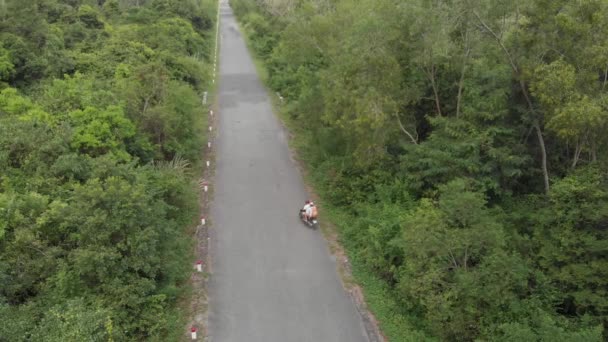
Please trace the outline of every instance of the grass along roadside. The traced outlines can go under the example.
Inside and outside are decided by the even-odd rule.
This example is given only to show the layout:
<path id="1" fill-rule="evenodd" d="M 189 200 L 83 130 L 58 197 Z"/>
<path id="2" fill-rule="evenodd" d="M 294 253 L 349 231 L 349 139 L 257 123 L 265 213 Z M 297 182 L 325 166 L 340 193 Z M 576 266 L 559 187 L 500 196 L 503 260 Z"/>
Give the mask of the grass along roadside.
<path id="1" fill-rule="evenodd" d="M 365 266 L 356 259 L 354 251 L 348 250 L 341 241 L 340 232 L 340 227 L 352 222 L 352 218 L 342 210 L 324 201 L 320 191 L 314 189 L 320 189 L 321 182 L 313 176 L 307 166 L 305 146 L 310 138 L 309 133 L 302 130 L 290 116 L 285 109 L 286 99 L 280 98 L 280 94 L 272 91 L 268 86 L 268 71 L 264 63 L 256 53 L 246 27 L 239 22 L 239 27 L 255 65 L 258 75 L 266 87 L 272 102 L 274 113 L 278 116 L 289 136 L 289 145 L 293 158 L 300 169 L 305 181 L 307 190 L 322 209 L 321 226 L 321 231 L 327 241 L 330 252 L 336 257 L 338 271 L 344 287 L 355 303 L 363 319 L 371 341 L 401 341 L 405 342 L 432 341 L 437 340 L 428 337 L 424 332 L 414 326 L 415 320 L 404 313 L 400 306 L 390 294 L 391 289 L 383 281 L 367 270 Z"/>
<path id="2" fill-rule="evenodd" d="M 180 311 L 184 317 L 181 326 L 185 329 L 173 340 L 192 341 L 192 329 L 196 329 L 197 340 L 207 341 L 208 313 L 208 299 L 207 284 L 211 272 L 210 268 L 211 262 L 209 254 L 209 231 L 212 225 L 212 219 L 208 217 L 210 202 L 212 198 L 213 185 L 208 192 L 204 191 L 201 184 L 206 181 L 211 183 L 214 173 L 215 162 L 214 145 L 213 140 L 217 131 L 216 126 L 218 112 L 217 97 L 219 66 L 219 40 L 220 0 L 216 0 L 216 21 L 214 38 L 213 67 L 211 75 L 211 80 L 207 85 L 207 91 L 200 97 L 203 110 L 203 126 L 201 132 L 205 142 L 201 149 L 201 169 L 195 171 L 200 177 L 195 185 L 199 190 L 199 216 L 187 233 L 192 237 L 191 255 L 193 267 L 184 298 L 179 305 Z M 197 272 L 194 268 L 198 261 L 202 262 L 202 272 Z M 205 217 L 205 225 L 201 223 L 201 217 Z M 208 142 L 212 143 L 209 148 Z M 212 127 L 211 132 L 208 127 Z"/>

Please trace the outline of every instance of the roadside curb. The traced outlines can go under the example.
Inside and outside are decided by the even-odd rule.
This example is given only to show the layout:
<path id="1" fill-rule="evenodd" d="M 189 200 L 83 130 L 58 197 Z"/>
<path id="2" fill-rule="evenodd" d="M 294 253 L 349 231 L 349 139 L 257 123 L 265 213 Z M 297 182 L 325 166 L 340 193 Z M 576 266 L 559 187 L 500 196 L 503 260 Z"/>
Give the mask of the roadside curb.
<path id="1" fill-rule="evenodd" d="M 224 0 L 217 0 L 217 18 L 214 56 L 210 87 L 201 97 L 201 102 L 203 109 L 202 115 L 207 115 L 208 130 L 206 143 L 201 150 L 203 167 L 201 176 L 198 180 L 199 194 L 199 211 L 200 219 L 193 236 L 196 242 L 192 255 L 196 261 L 196 266 L 191 275 L 190 280 L 192 287 L 190 314 L 183 341 L 195 340 L 200 341 L 208 341 L 208 314 L 209 300 L 207 286 L 212 273 L 212 263 L 210 249 L 211 230 L 213 226 L 213 219 L 210 214 L 210 204 L 213 198 L 214 189 L 213 180 L 215 173 L 216 158 L 215 151 L 215 139 L 218 133 L 217 125 L 219 113 L 217 100 L 219 80 L 217 83 L 219 67 L 218 55 L 219 51 L 219 25 L 221 5 Z"/>

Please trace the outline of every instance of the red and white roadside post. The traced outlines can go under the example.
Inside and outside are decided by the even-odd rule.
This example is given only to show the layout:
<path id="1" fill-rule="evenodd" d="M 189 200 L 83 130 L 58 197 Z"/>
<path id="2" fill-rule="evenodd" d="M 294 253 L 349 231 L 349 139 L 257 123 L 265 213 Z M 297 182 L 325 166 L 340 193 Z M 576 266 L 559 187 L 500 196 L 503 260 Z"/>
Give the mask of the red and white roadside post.
<path id="1" fill-rule="evenodd" d="M 196 340 L 197 338 L 197 329 L 196 327 L 192 327 L 190 330 L 191 332 L 191 336 L 192 340 Z"/>
<path id="2" fill-rule="evenodd" d="M 198 260 L 196 264 L 196 269 L 198 272 L 202 272 L 202 260 Z"/>
<path id="3" fill-rule="evenodd" d="M 205 216 L 201 216 L 201 225 L 203 225 L 203 227 L 206 223 L 206 218 Z"/>
<path id="4" fill-rule="evenodd" d="M 208 192 L 208 189 L 209 185 L 207 181 L 206 181 L 202 183 L 204 192 Z"/>

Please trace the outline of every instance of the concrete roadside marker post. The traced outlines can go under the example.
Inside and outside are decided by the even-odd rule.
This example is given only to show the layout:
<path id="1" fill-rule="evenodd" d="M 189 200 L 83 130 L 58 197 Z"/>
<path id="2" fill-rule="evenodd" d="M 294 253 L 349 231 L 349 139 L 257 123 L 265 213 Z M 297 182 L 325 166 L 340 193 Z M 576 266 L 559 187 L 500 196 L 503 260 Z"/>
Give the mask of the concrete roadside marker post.
<path id="1" fill-rule="evenodd" d="M 205 216 L 201 216 L 201 225 L 205 226 L 204 225 L 206 224 L 206 220 Z"/>
<path id="2" fill-rule="evenodd" d="M 212 126 L 209 126 L 209 130 L 211 133 L 212 129 Z"/>
<path id="3" fill-rule="evenodd" d="M 211 141 L 208 141 L 207 145 L 209 149 L 210 147 L 211 149 Z"/>
<path id="4" fill-rule="evenodd" d="M 206 164 L 207 168 L 211 167 L 210 166 L 210 161 L 208 160 L 207 159 Z"/>
<path id="5" fill-rule="evenodd" d="M 209 186 L 208 182 L 204 181 L 206 182 L 203 182 L 203 186 L 204 192 L 208 192 L 208 184 Z"/>
<path id="6" fill-rule="evenodd" d="M 191 338 L 192 340 L 196 340 L 197 338 L 197 329 L 196 327 L 192 327 L 190 331 L 191 331 Z"/>
<path id="7" fill-rule="evenodd" d="M 196 268 L 198 272 L 202 272 L 202 261 L 200 260 L 198 260 L 196 264 Z"/>
<path id="8" fill-rule="evenodd" d="M 211 111 L 209 112 L 212 117 L 214 115 L 213 110 L 209 110 Z"/>

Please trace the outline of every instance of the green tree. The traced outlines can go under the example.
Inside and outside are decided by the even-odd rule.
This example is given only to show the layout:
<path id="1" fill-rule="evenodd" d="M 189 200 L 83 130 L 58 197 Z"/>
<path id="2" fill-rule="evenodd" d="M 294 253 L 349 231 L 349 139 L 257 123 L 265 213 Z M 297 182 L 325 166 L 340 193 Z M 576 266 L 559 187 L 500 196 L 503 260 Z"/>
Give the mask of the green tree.
<path id="1" fill-rule="evenodd" d="M 606 176 L 593 167 L 585 167 L 555 184 L 550 203 L 541 217 L 541 228 L 536 231 L 539 248 L 538 262 L 560 289 L 560 295 L 557 304 L 563 313 L 579 316 L 591 314 L 605 320 L 608 313 L 608 306 L 605 280 L 607 266 L 605 257 L 608 246 L 608 236 L 603 228 L 608 218 Z"/>
<path id="2" fill-rule="evenodd" d="M 504 295 L 525 282 L 526 272 L 525 267 L 511 274 L 513 278 L 503 278 L 497 284 L 492 271 L 487 268 L 495 270 L 507 265 L 511 268 L 520 261 L 515 257 L 509 257 L 501 252 L 505 244 L 503 229 L 493 216 L 491 212 L 485 208 L 485 200 L 481 194 L 467 190 L 466 183 L 463 179 L 457 179 L 440 188 L 439 200 L 435 203 L 430 199 L 423 199 L 417 208 L 405 217 L 401 239 L 404 261 L 399 273 L 399 282 L 397 286 L 406 298 L 422 307 L 425 315 L 435 330 L 447 339 L 471 339 L 477 335 L 480 328 L 478 323 L 483 314 L 497 310 L 508 302 Z M 488 294 L 488 291 L 502 293 L 502 299 L 477 294 Z M 495 306 L 486 310 L 480 311 L 482 306 Z M 486 282 L 483 277 L 490 277 Z"/>
<path id="3" fill-rule="evenodd" d="M 14 66 L 11 61 L 12 60 L 10 54 L 8 50 L 3 48 L 2 44 L 0 42 L 0 79 L 1 81 L 5 81 L 9 79 L 12 75 L 14 72 Z"/>
<path id="4" fill-rule="evenodd" d="M 608 112 L 604 107 L 606 96 L 600 97 L 590 97 L 579 90 L 580 86 L 589 82 L 588 77 L 578 80 L 582 75 L 577 75 L 574 67 L 559 60 L 548 65 L 539 67 L 536 71 L 538 79 L 533 85 L 533 93 L 547 109 L 547 126 L 561 138 L 574 146 L 574 152 L 572 158 L 572 168 L 576 167 L 584 148 L 588 149 L 592 161 L 597 161 L 597 149 L 605 143 L 605 137 L 603 133 L 608 125 Z"/>
<path id="5" fill-rule="evenodd" d="M 100 110 L 92 107 L 88 107 L 83 110 L 77 110 L 69 113 L 70 121 L 73 125 L 74 132 L 71 145 L 81 152 L 96 156 L 107 153 L 112 153 L 125 160 L 129 159 L 129 155 L 126 151 L 126 140 L 135 136 L 135 128 L 132 122 L 124 116 L 122 109 L 116 106 L 110 106 L 104 110 Z"/>

